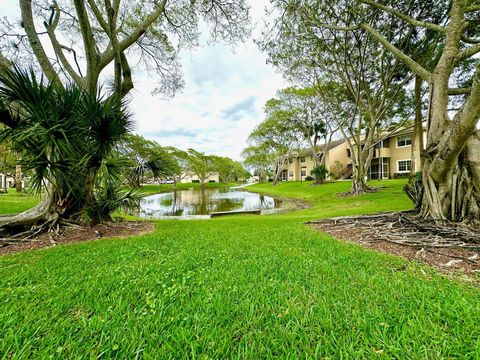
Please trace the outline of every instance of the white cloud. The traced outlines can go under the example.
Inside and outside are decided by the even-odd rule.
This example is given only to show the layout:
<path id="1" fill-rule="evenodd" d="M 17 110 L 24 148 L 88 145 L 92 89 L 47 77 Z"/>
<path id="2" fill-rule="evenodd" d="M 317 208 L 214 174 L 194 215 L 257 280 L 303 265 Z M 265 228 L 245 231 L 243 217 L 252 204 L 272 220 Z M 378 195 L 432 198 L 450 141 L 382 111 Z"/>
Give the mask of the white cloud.
<path id="1" fill-rule="evenodd" d="M 169 145 L 184 148 L 193 147 L 200 151 L 233 157 L 238 159 L 242 150 L 246 145 L 246 140 L 250 132 L 263 118 L 263 105 L 267 100 L 275 95 L 276 90 L 286 86 L 284 81 L 266 61 L 265 55 L 259 51 L 253 40 L 238 46 L 233 51 L 227 46 L 220 44 L 207 45 L 205 41 L 201 47 L 182 54 L 182 61 L 186 86 L 174 99 L 166 101 L 156 96 L 151 96 L 150 92 L 155 84 L 145 75 L 137 79 L 132 104 L 137 124 L 137 132 L 158 141 L 163 145 Z M 262 23 L 263 8 L 268 1 L 251 0 L 253 20 L 257 27 L 254 32 L 258 36 Z M 180 135 L 183 131 L 183 136 L 172 136 L 175 132 Z M 167 135 L 159 137 L 163 130 Z M 197 136 L 188 136 L 193 131 Z"/>

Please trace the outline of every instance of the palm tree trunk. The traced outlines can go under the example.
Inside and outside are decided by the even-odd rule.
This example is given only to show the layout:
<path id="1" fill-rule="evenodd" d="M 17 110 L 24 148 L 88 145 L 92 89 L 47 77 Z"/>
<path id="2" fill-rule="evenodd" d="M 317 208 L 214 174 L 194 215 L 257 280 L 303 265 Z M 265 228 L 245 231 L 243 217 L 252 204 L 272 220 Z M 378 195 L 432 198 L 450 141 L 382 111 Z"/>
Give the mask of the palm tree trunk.
<path id="1" fill-rule="evenodd" d="M 17 163 L 16 167 L 15 182 L 16 192 L 22 192 L 23 188 L 22 183 L 22 176 L 21 165 L 20 165 Z M 17 154 L 17 161 L 18 163 L 19 158 Z"/>

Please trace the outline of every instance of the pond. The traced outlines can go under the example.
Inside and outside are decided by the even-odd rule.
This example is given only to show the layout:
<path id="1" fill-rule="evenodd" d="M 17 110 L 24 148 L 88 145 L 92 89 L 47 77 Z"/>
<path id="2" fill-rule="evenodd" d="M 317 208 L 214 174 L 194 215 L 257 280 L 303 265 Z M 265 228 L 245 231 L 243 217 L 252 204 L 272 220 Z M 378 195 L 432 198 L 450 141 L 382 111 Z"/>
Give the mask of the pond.
<path id="1" fill-rule="evenodd" d="M 214 212 L 245 211 L 258 210 L 268 210 L 273 209 L 279 206 L 280 202 L 270 197 L 233 188 L 219 188 L 215 189 L 197 189 L 181 190 L 149 196 L 142 199 L 140 205 L 139 216 L 143 218 L 161 218 L 167 216 L 183 217 L 188 216 L 208 215 Z"/>

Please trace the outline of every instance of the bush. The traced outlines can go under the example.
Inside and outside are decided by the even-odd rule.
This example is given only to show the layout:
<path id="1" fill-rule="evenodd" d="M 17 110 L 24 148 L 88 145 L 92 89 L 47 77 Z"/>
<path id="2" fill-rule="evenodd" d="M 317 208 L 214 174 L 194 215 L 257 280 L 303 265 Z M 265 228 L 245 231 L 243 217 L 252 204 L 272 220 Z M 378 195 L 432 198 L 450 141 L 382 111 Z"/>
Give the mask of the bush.
<path id="1" fill-rule="evenodd" d="M 332 166 L 330 169 L 330 175 L 334 180 L 338 180 L 340 178 L 342 171 L 345 167 L 341 162 L 337 160 Z"/>
<path id="2" fill-rule="evenodd" d="M 422 173 L 419 171 L 414 174 L 409 176 L 408 183 L 402 188 L 407 195 L 412 201 L 415 205 L 416 210 L 420 209 L 421 203 L 423 197 L 424 189 L 422 179 Z"/>
<path id="3" fill-rule="evenodd" d="M 310 181 L 314 180 L 314 177 L 310 176 L 307 176 L 305 179 L 305 181 Z"/>
<path id="4" fill-rule="evenodd" d="M 328 174 L 328 170 L 325 165 L 319 165 L 315 167 L 314 167 L 311 173 L 315 178 L 316 184 L 319 184 L 324 183 Z"/>

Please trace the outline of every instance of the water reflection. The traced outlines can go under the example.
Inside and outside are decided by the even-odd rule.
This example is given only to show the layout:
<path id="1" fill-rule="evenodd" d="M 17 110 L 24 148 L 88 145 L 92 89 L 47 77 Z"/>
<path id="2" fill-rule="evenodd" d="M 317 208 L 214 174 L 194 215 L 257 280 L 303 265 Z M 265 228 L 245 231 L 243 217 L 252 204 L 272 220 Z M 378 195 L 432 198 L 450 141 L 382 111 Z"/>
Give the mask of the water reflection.
<path id="1" fill-rule="evenodd" d="M 233 189 L 192 189 L 154 195 L 143 198 L 140 204 L 140 216 L 144 218 L 158 218 L 164 216 L 178 216 L 207 215 L 213 212 L 238 211 L 245 210 L 262 210 L 273 209 L 278 206 L 277 201 L 270 197 L 244 191 Z"/>

